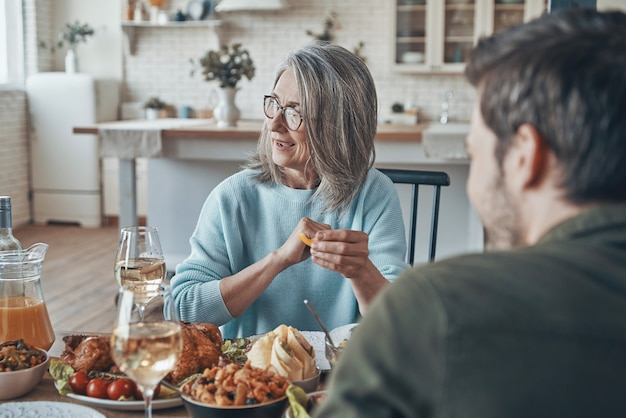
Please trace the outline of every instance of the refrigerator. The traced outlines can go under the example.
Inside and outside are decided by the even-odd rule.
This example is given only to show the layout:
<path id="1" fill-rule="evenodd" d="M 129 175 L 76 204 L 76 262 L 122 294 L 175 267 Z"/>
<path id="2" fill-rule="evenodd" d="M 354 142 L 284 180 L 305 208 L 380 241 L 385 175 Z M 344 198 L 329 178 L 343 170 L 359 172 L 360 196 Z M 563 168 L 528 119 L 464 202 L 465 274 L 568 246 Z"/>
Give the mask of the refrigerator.
<path id="1" fill-rule="evenodd" d="M 119 81 L 111 79 L 96 79 L 87 74 L 58 72 L 37 73 L 27 78 L 26 87 L 31 125 L 31 177 L 33 220 L 37 224 L 58 223 L 71 223 L 86 227 L 98 227 L 102 225 L 103 212 L 101 168 L 97 135 L 73 134 L 73 128 L 77 126 L 91 126 L 99 122 L 117 120 L 120 98 Z"/>

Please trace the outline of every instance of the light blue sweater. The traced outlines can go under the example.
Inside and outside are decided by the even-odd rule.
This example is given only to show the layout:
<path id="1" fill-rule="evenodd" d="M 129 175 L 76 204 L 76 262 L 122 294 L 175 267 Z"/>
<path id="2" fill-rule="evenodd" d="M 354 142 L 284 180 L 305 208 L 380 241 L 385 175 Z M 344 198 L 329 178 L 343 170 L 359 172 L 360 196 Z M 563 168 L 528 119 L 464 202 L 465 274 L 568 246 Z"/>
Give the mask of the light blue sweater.
<path id="1" fill-rule="evenodd" d="M 400 205 L 395 187 L 389 179 L 377 170 L 371 169 L 362 189 L 343 218 L 336 214 L 322 214 L 322 203 L 309 201 L 315 190 L 299 190 L 280 185 L 263 185 L 253 179 L 254 171 L 244 170 L 226 179 L 213 190 L 203 205 L 195 231 L 190 239 L 191 255 L 177 267 L 171 282 L 172 292 L 182 321 L 211 323 L 221 327 L 224 338 L 244 337 L 267 332 L 284 323 L 300 330 L 320 330 L 319 326 L 303 303 L 306 298 L 319 312 L 322 319 L 330 329 L 359 320 L 359 309 L 349 281 L 340 274 L 320 267 L 308 259 L 285 270 L 277 276 L 261 296 L 237 319 L 231 316 L 222 298 L 219 288 L 219 279 L 234 274 L 261 259 L 284 243 L 303 216 L 328 224 L 334 229 L 348 229 L 365 231 L 369 236 L 369 258 L 387 279 L 393 281 L 405 267 L 405 234 Z"/>

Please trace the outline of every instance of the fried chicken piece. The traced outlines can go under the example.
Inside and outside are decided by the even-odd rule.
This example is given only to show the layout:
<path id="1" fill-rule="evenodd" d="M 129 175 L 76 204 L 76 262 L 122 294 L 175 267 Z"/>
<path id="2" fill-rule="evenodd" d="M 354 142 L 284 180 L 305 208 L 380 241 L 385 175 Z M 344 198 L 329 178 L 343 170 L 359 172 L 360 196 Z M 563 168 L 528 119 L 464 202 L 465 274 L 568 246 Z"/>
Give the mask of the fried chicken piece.
<path id="1" fill-rule="evenodd" d="M 63 362 L 69 365 L 76 371 L 85 370 L 86 372 L 91 371 L 110 371 L 115 364 L 111 356 L 110 349 L 110 338 L 105 336 L 71 335 L 63 338 L 66 346 L 60 357 Z"/>
<path id="2" fill-rule="evenodd" d="M 221 349 L 223 342 L 222 336 L 218 327 L 214 325 L 202 323 L 193 323 L 181 322 L 182 328 L 183 344 L 183 348 L 181 356 L 174 369 L 168 376 L 168 380 L 175 385 L 180 383 L 183 380 L 193 374 L 203 372 L 205 368 L 210 368 L 218 364 L 221 353 Z"/>

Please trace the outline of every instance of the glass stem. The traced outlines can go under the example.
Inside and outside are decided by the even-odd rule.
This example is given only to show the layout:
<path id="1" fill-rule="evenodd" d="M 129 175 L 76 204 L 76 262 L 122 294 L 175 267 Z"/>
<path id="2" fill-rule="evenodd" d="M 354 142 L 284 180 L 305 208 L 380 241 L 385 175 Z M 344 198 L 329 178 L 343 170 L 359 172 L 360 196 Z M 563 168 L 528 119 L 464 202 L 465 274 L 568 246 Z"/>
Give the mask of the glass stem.
<path id="1" fill-rule="evenodd" d="M 154 390 L 150 389 L 143 392 L 144 401 L 145 417 L 146 418 L 152 418 L 152 403 L 154 392 Z"/>
<path id="2" fill-rule="evenodd" d="M 142 321 L 143 323 L 144 318 L 144 314 L 146 306 L 143 304 L 138 304 L 136 305 L 138 312 L 140 321 Z"/>
<path id="3" fill-rule="evenodd" d="M 144 394 L 145 406 L 145 418 L 152 418 L 152 398 L 150 397 L 146 397 Z"/>

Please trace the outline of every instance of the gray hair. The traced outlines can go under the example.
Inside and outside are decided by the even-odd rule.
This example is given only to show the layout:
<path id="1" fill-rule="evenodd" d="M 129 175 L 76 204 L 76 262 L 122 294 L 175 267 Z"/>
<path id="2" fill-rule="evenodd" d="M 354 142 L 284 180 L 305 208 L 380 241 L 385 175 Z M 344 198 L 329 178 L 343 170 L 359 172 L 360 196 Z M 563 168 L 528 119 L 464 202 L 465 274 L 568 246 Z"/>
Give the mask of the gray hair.
<path id="1" fill-rule="evenodd" d="M 311 199 L 322 198 L 325 211 L 345 211 L 360 190 L 375 159 L 374 139 L 377 127 L 377 95 L 373 79 L 364 61 L 343 47 L 329 44 L 312 44 L 290 53 L 277 68 L 274 87 L 285 70 L 291 69 L 296 77 L 300 99 L 300 105 L 310 153 L 310 163 L 319 177 L 320 185 Z M 256 153 L 246 163 L 245 168 L 262 169 L 256 179 L 263 183 L 275 183 L 284 184 L 284 175 L 282 169 L 273 163 L 270 131 L 266 122 L 261 132 Z"/>

